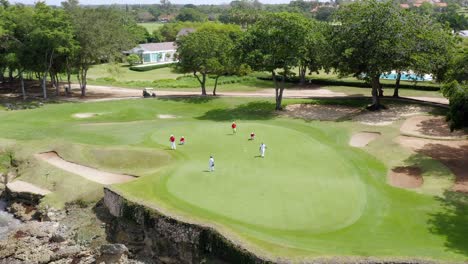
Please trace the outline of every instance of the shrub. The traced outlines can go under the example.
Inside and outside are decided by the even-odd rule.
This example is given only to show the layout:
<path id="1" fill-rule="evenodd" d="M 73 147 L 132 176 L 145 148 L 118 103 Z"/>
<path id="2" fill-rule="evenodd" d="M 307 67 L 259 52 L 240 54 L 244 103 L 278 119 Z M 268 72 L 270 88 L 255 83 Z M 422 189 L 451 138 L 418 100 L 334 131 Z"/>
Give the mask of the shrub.
<path id="1" fill-rule="evenodd" d="M 465 82 L 461 84 L 456 81 L 452 81 L 443 85 L 441 90 L 444 96 L 449 99 L 449 111 L 447 115 L 447 118 L 450 123 L 450 128 L 453 132 L 454 129 L 459 129 L 464 127 L 468 127 L 468 86 Z"/>
<path id="2" fill-rule="evenodd" d="M 130 54 L 126 59 L 128 63 L 132 66 L 136 65 L 141 63 L 141 57 L 136 54 Z"/>

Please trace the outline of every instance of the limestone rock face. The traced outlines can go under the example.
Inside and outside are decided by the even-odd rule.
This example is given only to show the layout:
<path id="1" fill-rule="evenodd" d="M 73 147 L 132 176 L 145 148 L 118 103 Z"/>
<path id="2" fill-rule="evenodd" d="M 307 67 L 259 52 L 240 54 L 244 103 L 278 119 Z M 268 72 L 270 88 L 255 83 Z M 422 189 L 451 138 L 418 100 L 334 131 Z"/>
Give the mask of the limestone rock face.
<path id="1" fill-rule="evenodd" d="M 128 263 L 128 254 L 129 252 L 126 246 L 122 244 L 105 244 L 107 245 L 102 245 L 100 249 L 100 256 L 97 258 L 96 263 L 103 263 L 107 264 L 116 263 Z"/>
<path id="2" fill-rule="evenodd" d="M 73 232 L 69 231 L 66 227 L 56 222 L 45 222 L 31 221 L 23 224 L 13 231 L 8 238 L 0 241 L 0 264 L 7 263 L 29 263 L 33 264 L 52 263 L 70 263 L 73 259 L 91 256 L 92 252 L 87 249 L 75 244 L 72 238 Z"/>

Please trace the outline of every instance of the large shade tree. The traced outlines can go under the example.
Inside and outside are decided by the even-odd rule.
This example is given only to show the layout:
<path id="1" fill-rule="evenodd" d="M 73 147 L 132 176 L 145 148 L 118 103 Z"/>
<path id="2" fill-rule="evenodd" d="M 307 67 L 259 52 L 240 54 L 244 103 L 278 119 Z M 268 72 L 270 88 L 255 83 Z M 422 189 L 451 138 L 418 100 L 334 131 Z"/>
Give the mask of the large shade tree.
<path id="1" fill-rule="evenodd" d="M 34 9 L 34 13 L 31 19 L 33 26 L 31 31 L 26 34 L 23 44 L 26 48 L 21 51 L 19 59 L 22 63 L 29 70 L 37 73 L 42 81 L 43 97 L 47 99 L 47 78 L 49 75 L 55 59 L 69 52 L 74 42 L 73 38 L 74 32 L 69 19 L 61 9 L 55 9 L 48 6 L 44 3 L 38 2 Z"/>
<path id="2" fill-rule="evenodd" d="M 393 96 L 398 98 L 400 81 L 402 76 L 402 71 L 413 71 L 416 75 L 432 74 L 438 80 L 442 80 L 452 56 L 455 42 L 455 38 L 448 27 L 436 22 L 428 16 L 424 15 L 413 14 L 409 12 L 404 12 L 403 17 L 406 25 L 396 37 L 398 40 L 395 47 L 395 52 L 392 59 L 393 65 L 393 69 L 396 70 L 397 75 L 395 88 Z"/>
<path id="3" fill-rule="evenodd" d="M 324 53 L 327 52 L 327 45 L 325 35 L 328 31 L 329 26 L 325 23 L 311 20 L 304 25 L 309 28 L 308 33 L 305 40 L 305 45 L 301 47 L 300 57 L 298 69 L 299 75 L 300 84 L 303 85 L 305 84 L 307 71 L 311 72 L 317 72 L 321 69 L 326 65 L 324 58 L 325 58 Z"/>
<path id="4" fill-rule="evenodd" d="M 282 99 L 286 80 L 292 73 L 292 69 L 298 65 L 303 57 L 304 48 L 307 46 L 310 27 L 310 21 L 300 14 L 286 13 L 271 13 L 264 16 L 251 27 L 247 31 L 246 35 L 241 42 L 240 48 L 243 52 L 243 59 L 253 70 L 270 72 L 275 85 L 276 110 L 282 110 Z"/>
<path id="5" fill-rule="evenodd" d="M 210 24 L 212 25 L 206 25 L 195 32 L 182 37 L 177 40 L 177 52 L 179 60 L 178 67 L 182 72 L 192 73 L 200 83 L 201 91 L 201 95 L 206 95 L 206 85 L 207 79 L 211 74 L 215 79 L 215 84 L 212 95 L 216 95 L 216 89 L 219 77 L 223 75 L 235 74 L 239 71 L 241 64 L 235 59 L 235 44 L 240 37 L 242 33 L 239 27 L 230 25 Z"/>
<path id="6" fill-rule="evenodd" d="M 78 43 L 79 47 L 74 54 L 73 63 L 76 68 L 82 96 L 86 96 L 87 74 L 91 65 L 99 63 L 112 61 L 121 56 L 121 52 L 133 47 L 136 43 L 135 35 L 128 31 L 128 23 L 133 23 L 122 19 L 122 13 L 118 10 L 111 8 L 101 8 L 93 9 L 76 7 L 76 3 L 66 8 L 73 20 L 73 25 L 75 32 L 75 39 Z"/>
<path id="7" fill-rule="evenodd" d="M 366 79 L 370 82 L 372 89 L 372 104 L 370 109 L 379 109 L 381 106 L 379 98 L 380 83 L 379 79 L 381 74 L 392 71 L 394 67 L 394 56 L 397 52 L 400 33 L 405 31 L 405 26 L 403 10 L 393 2 L 381 2 L 374 0 L 364 0 L 366 1 L 356 2 L 343 6 L 336 14 L 335 18 L 337 22 L 330 35 L 330 42 L 333 53 L 330 59 L 334 67 L 340 74 L 345 75 L 352 74 L 357 77 L 362 77 Z"/>

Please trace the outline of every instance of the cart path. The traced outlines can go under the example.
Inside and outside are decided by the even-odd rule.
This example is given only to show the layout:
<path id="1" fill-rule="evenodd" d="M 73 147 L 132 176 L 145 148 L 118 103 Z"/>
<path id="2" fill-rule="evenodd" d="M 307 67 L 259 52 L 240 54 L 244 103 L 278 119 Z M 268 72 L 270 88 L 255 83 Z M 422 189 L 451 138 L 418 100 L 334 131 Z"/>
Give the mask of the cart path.
<path id="1" fill-rule="evenodd" d="M 61 169 L 74 174 L 78 175 L 91 181 L 106 185 L 127 182 L 136 179 L 135 177 L 129 175 L 112 173 L 98 170 L 93 168 L 69 162 L 63 159 L 55 152 L 46 152 L 44 153 L 35 154 L 35 157 L 41 160 L 45 161 L 54 166 Z"/>
<path id="2" fill-rule="evenodd" d="M 51 193 L 49 190 L 41 188 L 30 183 L 19 180 L 14 180 L 16 181 L 11 182 L 6 185 L 7 189 L 11 190 L 12 192 L 19 193 L 29 193 L 36 194 L 42 196 L 44 196 Z"/>
<path id="3" fill-rule="evenodd" d="M 108 86 L 91 85 L 87 85 L 87 98 L 83 99 L 76 97 L 64 97 L 65 100 L 76 101 L 100 101 L 119 100 L 137 98 L 142 98 L 142 92 L 143 88 L 139 89 L 128 88 Z M 294 89 L 285 89 L 283 97 L 286 98 L 323 98 L 346 97 L 355 97 L 344 93 L 331 91 L 331 90 L 319 88 Z M 217 93 L 218 96 L 223 97 L 248 97 L 271 98 L 275 97 L 275 91 L 272 87 L 271 89 L 262 89 L 257 91 L 247 92 L 225 92 L 221 91 Z M 200 96 L 200 91 L 186 91 L 155 89 L 154 91 L 158 97 Z M 428 102 L 448 105 L 448 101 L 446 98 L 430 97 L 401 97 L 404 98 Z"/>

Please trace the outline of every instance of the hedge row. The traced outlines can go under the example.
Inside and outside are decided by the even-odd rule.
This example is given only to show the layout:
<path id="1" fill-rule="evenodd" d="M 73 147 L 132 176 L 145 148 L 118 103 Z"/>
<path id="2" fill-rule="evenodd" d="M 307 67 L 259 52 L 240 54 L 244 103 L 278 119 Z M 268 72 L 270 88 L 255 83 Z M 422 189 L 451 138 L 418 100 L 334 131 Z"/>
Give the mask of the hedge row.
<path id="1" fill-rule="evenodd" d="M 157 64 L 142 66 L 141 65 L 137 66 L 133 66 L 129 68 L 131 70 L 141 72 L 148 71 L 152 70 L 157 69 L 168 67 L 169 67 L 176 64 L 177 63 L 169 63 L 165 64 Z"/>

